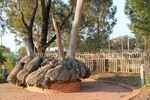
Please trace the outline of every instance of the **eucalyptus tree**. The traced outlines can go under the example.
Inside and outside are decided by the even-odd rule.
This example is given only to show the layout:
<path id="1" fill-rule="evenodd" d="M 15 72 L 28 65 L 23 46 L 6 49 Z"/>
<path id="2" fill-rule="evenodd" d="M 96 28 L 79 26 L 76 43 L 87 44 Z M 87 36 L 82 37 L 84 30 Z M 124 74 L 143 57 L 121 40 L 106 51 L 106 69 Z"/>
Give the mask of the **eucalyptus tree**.
<path id="1" fill-rule="evenodd" d="M 147 46 L 149 46 L 148 43 L 150 35 L 150 23 L 149 25 L 150 19 L 150 1 L 148 0 L 126 0 L 125 9 L 125 14 L 127 15 L 131 22 L 129 25 L 130 30 L 140 39 L 143 38 L 141 37 L 146 38 L 142 40 L 147 40 Z M 144 44 L 144 41 L 143 42 Z"/>
<path id="2" fill-rule="evenodd" d="M 58 19 L 59 19 L 59 22 L 62 22 L 60 27 L 61 27 L 62 30 L 64 24 L 68 21 L 66 21 L 69 17 L 71 12 L 73 11 L 70 11 L 66 4 L 63 3 L 59 0 L 53 1 L 53 2 L 50 0 L 44 1 L 46 0 L 32 0 L 28 1 L 24 0 L 18 0 L 16 1 L 12 0 L 8 0 L 10 9 L 7 10 L 7 14 L 9 18 L 8 21 L 9 24 L 11 29 L 18 31 L 14 33 L 18 35 L 17 36 L 23 37 L 27 37 L 32 48 L 33 51 L 34 47 L 34 43 L 36 42 L 35 48 L 36 47 L 38 53 L 44 53 L 47 47 L 56 39 L 56 34 L 55 36 L 51 18 L 52 13 L 53 14 L 56 14 Z"/>
<path id="3" fill-rule="evenodd" d="M 109 34 L 111 34 L 113 30 L 114 25 L 116 24 L 117 20 L 115 17 L 116 11 L 117 11 L 117 7 L 115 6 L 113 6 L 113 1 L 111 0 L 86 0 L 85 5 L 83 9 L 83 15 L 81 23 L 80 33 L 84 33 L 85 34 L 80 34 L 81 39 L 82 38 L 78 44 L 79 48 L 78 49 L 79 51 L 83 51 L 84 50 L 90 52 L 94 51 L 98 51 L 103 48 L 104 49 L 108 48 L 106 44 L 108 44 L 109 36 Z M 86 48 L 88 47 L 91 47 L 91 49 Z M 92 42 L 93 40 L 94 42 L 94 43 Z M 82 45 L 84 44 L 85 46 Z"/>
<path id="4" fill-rule="evenodd" d="M 7 10 L 8 20 L 10 27 L 14 33 L 21 37 L 27 37 L 29 40 L 32 48 L 33 50 L 34 45 L 34 43 L 38 53 L 44 53 L 46 49 L 56 38 L 56 37 L 53 26 L 52 21 L 51 15 L 54 14 L 56 18 L 56 20 L 60 23 L 60 29 L 63 34 L 63 38 L 67 44 L 68 46 L 69 44 L 69 40 L 70 36 L 71 26 L 74 16 L 73 17 L 74 9 L 77 1 L 71 0 L 69 2 L 70 5 L 64 4 L 61 0 L 57 0 L 53 1 L 49 0 L 46 2 L 43 0 L 37 1 L 39 0 L 32 0 L 28 1 L 24 0 L 18 0 L 16 1 L 12 0 L 8 0 L 9 8 L 11 8 Z M 82 36 L 92 37 L 93 33 L 95 34 L 95 33 L 99 34 L 99 37 L 102 38 L 101 34 L 110 34 L 116 22 L 116 20 L 114 16 L 116 12 L 116 7 L 112 6 L 112 0 L 106 0 L 108 1 L 102 0 L 86 0 L 83 8 L 83 12 L 79 29 L 79 33 L 83 33 L 85 34 L 80 34 L 80 38 Z M 108 35 L 106 39 L 107 40 L 108 39 Z M 16 30 L 17 32 L 13 31 Z"/>
<path id="5" fill-rule="evenodd" d="M 121 36 L 114 38 L 110 39 L 110 49 L 113 50 L 133 50 L 139 48 L 138 46 L 139 42 L 138 43 L 137 38 L 133 37 L 130 37 L 126 35 L 125 36 Z"/>
<path id="6" fill-rule="evenodd" d="M 1 36 L 4 35 L 4 34 L 6 31 L 7 24 L 6 21 L 7 20 L 5 12 L 7 8 L 7 5 L 5 0 L 0 0 L 0 34 Z"/>
<path id="7" fill-rule="evenodd" d="M 53 86 L 48 84 L 55 84 L 63 82 L 69 82 L 69 84 L 73 82 L 77 82 L 82 78 L 88 78 L 90 75 L 91 74 L 89 70 L 85 65 L 85 64 L 75 59 L 75 54 L 77 41 L 79 28 L 80 22 L 82 16 L 82 12 L 84 1 L 85 0 L 77 0 L 77 4 L 76 5 L 74 18 L 71 30 L 70 42 L 69 47 L 69 53 L 68 58 L 65 58 L 63 49 L 61 37 L 61 33 L 59 23 L 57 19 L 56 20 L 57 16 L 53 15 L 52 18 L 53 24 L 56 34 L 57 43 L 59 55 L 60 59 L 56 58 L 52 59 L 48 59 L 47 57 L 34 57 L 28 56 L 23 57 L 20 61 L 20 63 L 17 63 L 15 67 L 8 77 L 7 80 L 12 83 L 16 84 L 20 86 L 35 86 L 37 87 L 51 89 L 51 86 Z M 42 27 L 43 26 L 41 29 L 44 27 L 42 23 Z M 45 14 L 43 11 L 42 14 Z M 79 86 L 79 89 L 77 88 L 78 91 L 80 88 Z M 46 10 L 43 8 L 42 8 L 42 9 Z M 41 35 L 40 38 L 42 37 Z"/>

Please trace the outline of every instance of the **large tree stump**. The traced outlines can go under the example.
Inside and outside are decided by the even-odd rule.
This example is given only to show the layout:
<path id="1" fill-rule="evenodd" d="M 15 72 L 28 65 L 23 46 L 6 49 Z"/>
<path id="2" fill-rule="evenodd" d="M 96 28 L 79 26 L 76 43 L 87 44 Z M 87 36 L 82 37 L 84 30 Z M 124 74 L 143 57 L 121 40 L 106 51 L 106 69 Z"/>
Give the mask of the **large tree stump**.
<path id="1" fill-rule="evenodd" d="M 17 85 L 26 85 L 25 79 L 26 79 L 28 75 L 39 68 L 42 61 L 42 58 L 40 57 L 34 57 L 29 63 L 24 66 L 23 70 L 22 70 L 17 74 L 17 78 L 20 83 L 20 84 Z"/>
<path id="2" fill-rule="evenodd" d="M 24 58 L 19 61 L 20 62 L 16 64 L 16 66 L 8 77 L 8 81 L 12 83 L 16 84 L 19 86 L 35 86 L 35 87 L 51 89 L 51 85 L 52 87 L 56 86 L 52 84 L 59 83 L 68 84 L 71 82 L 77 82 L 84 78 L 88 78 L 90 75 L 91 74 L 89 70 L 85 65 L 85 64 L 77 60 L 70 58 L 65 58 L 61 60 L 55 59 L 51 59 L 40 57 L 35 57 L 32 59 L 29 57 L 24 57 Z M 23 59 L 24 59 L 26 58 L 26 63 Z"/>
<path id="3" fill-rule="evenodd" d="M 47 71 L 51 69 L 52 69 L 52 65 L 50 64 L 46 64 L 48 65 L 43 66 L 36 71 L 35 71 L 28 75 L 28 76 L 26 80 L 26 82 L 29 86 L 33 86 L 42 87 L 42 84 L 45 78 L 44 77 Z"/>
<path id="4" fill-rule="evenodd" d="M 31 59 L 32 61 L 32 57 L 28 56 L 24 56 L 26 57 L 23 57 L 20 61 L 16 63 L 15 67 L 12 71 L 7 78 L 7 82 L 8 81 L 12 83 L 16 84 L 17 79 L 17 75 L 19 71 L 21 71 L 24 67 L 25 63 L 26 65 Z"/>

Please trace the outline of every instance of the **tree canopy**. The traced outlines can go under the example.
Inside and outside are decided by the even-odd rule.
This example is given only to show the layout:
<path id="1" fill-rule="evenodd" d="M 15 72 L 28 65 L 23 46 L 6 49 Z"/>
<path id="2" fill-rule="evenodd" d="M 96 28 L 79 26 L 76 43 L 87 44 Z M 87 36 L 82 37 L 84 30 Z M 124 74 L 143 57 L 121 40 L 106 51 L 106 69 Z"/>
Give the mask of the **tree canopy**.
<path id="1" fill-rule="evenodd" d="M 63 43 L 68 46 L 69 44 L 68 40 L 69 41 L 71 29 L 72 21 L 73 23 L 75 9 L 76 1 L 72 0 L 69 1 L 69 4 L 65 4 L 60 0 L 47 0 L 47 2 L 44 1 L 46 0 L 32 0 L 28 1 L 24 0 L 15 0 L 17 1 L 11 0 L 7 0 L 9 9 L 7 9 L 8 23 L 10 27 L 9 27 L 16 35 L 17 36 L 24 37 L 28 37 L 29 40 L 33 49 L 34 45 L 35 45 L 37 52 L 39 52 L 44 53 L 46 49 L 56 38 L 55 32 L 53 27 L 51 15 L 54 14 L 58 23 L 60 23 L 60 29 L 62 33 L 64 41 Z M 83 8 L 83 12 L 79 29 L 80 37 L 84 37 L 80 40 L 87 39 L 87 37 L 92 37 L 96 36 L 92 34 L 100 34 L 98 35 L 104 34 L 111 34 L 114 26 L 116 23 L 115 13 L 117 8 L 113 5 L 113 1 L 111 0 L 86 0 Z M 106 41 L 108 39 L 109 35 L 107 35 Z M 100 36 L 99 40 L 103 38 Z"/>
<path id="2" fill-rule="evenodd" d="M 106 44 L 108 44 L 109 36 L 112 33 L 114 25 L 116 24 L 117 20 L 115 17 L 116 11 L 117 11 L 117 7 L 115 6 L 113 6 L 113 1 L 111 0 L 93 0 L 91 1 L 89 0 L 89 2 L 85 4 L 84 8 L 83 17 L 82 22 L 86 23 L 86 27 L 82 30 L 81 29 L 80 33 L 86 33 L 84 34 L 80 34 L 80 39 L 78 43 L 79 49 L 78 47 L 78 51 L 82 51 L 94 52 L 99 51 L 103 48 L 104 49 L 108 48 Z"/>
<path id="3" fill-rule="evenodd" d="M 129 25 L 130 30 L 138 37 L 141 38 L 141 36 L 145 36 L 145 37 L 147 41 L 147 43 L 148 43 L 150 35 L 150 23 L 149 25 L 150 21 L 150 1 L 148 0 L 126 0 L 125 9 L 125 14 L 127 15 L 131 22 Z M 148 47 L 148 44 L 147 45 Z"/>

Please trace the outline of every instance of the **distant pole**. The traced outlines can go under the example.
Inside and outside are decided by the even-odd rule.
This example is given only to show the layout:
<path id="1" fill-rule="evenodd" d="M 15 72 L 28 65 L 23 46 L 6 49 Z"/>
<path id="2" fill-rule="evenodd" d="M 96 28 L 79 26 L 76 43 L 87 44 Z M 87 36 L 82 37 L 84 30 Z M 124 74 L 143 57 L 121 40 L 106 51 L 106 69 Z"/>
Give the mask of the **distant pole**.
<path id="1" fill-rule="evenodd" d="M 128 39 L 127 46 L 128 44 L 127 48 L 128 46 L 128 50 L 130 50 L 129 44 L 130 40 L 129 41 L 130 37 L 128 35 Z"/>
<path id="2" fill-rule="evenodd" d="M 121 35 L 121 49 L 123 52 L 123 39 Z"/>
<path id="3" fill-rule="evenodd" d="M 146 45 L 147 39 L 146 41 L 146 36 L 144 36 L 144 50 L 146 50 L 147 46 L 146 48 L 147 43 Z"/>
<path id="4" fill-rule="evenodd" d="M 0 36 L 0 45 L 2 45 L 2 33 Z"/>
<path id="5" fill-rule="evenodd" d="M 17 44 L 16 39 L 17 41 L 17 36 L 15 36 L 15 50 L 17 53 Z"/>
<path id="6" fill-rule="evenodd" d="M 6 77 L 6 70 L 4 65 L 2 65 L 2 79 L 5 79 Z"/>
<path id="7" fill-rule="evenodd" d="M 108 38 L 108 48 L 110 52 L 110 35 Z"/>
<path id="8" fill-rule="evenodd" d="M 109 52 L 110 50 L 110 39 L 109 41 Z"/>

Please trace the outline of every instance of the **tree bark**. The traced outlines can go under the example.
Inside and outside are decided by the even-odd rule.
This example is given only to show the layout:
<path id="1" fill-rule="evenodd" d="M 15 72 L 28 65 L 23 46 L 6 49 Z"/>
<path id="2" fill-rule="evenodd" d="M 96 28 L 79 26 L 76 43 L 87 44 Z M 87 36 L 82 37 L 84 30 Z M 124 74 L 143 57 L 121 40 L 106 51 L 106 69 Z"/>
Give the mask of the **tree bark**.
<path id="1" fill-rule="evenodd" d="M 77 0 L 77 2 L 75 14 L 74 21 L 72 27 L 70 40 L 69 47 L 69 57 L 75 59 L 75 54 L 77 41 L 78 33 L 79 26 L 82 14 L 83 4 L 84 6 L 84 0 Z"/>
<path id="2" fill-rule="evenodd" d="M 62 30 L 63 26 L 65 25 L 67 20 L 69 19 L 73 12 L 73 8 L 74 10 L 73 6 L 70 12 L 67 17 L 63 20 L 60 26 L 60 30 Z M 49 40 L 46 44 L 46 48 L 52 43 L 55 41 L 56 37 L 56 35 L 54 35 L 51 40 Z"/>
<path id="3" fill-rule="evenodd" d="M 62 43 L 61 35 L 59 25 L 58 21 L 57 23 L 54 17 L 54 14 L 52 17 L 54 28 L 56 33 L 56 37 L 57 41 L 58 51 L 60 59 L 63 59 L 64 57 L 64 53 Z"/>
<path id="4" fill-rule="evenodd" d="M 27 55 L 32 56 L 30 57 L 34 57 L 34 51 L 32 47 L 28 38 L 24 38 L 23 41 L 24 42 L 27 53 Z"/>
<path id="5" fill-rule="evenodd" d="M 39 42 L 37 52 L 40 53 L 44 53 L 46 49 L 47 36 L 48 32 L 48 27 L 49 17 L 51 5 L 51 0 L 41 0 L 42 12 L 43 21 L 42 22 L 42 35 L 41 35 L 39 40 L 41 41 Z"/>
<path id="6" fill-rule="evenodd" d="M 22 10 L 17 8 L 17 6 L 14 7 L 21 13 L 22 19 L 21 19 L 23 24 L 24 24 L 25 27 L 27 31 L 27 33 L 26 33 L 28 37 L 28 39 L 32 49 L 34 49 L 33 36 L 31 35 L 33 35 L 32 31 L 35 18 L 36 12 L 37 12 L 38 4 L 38 0 L 35 1 L 36 3 L 32 14 L 31 17 L 29 26 L 25 20 L 24 14 L 23 14 Z"/>

